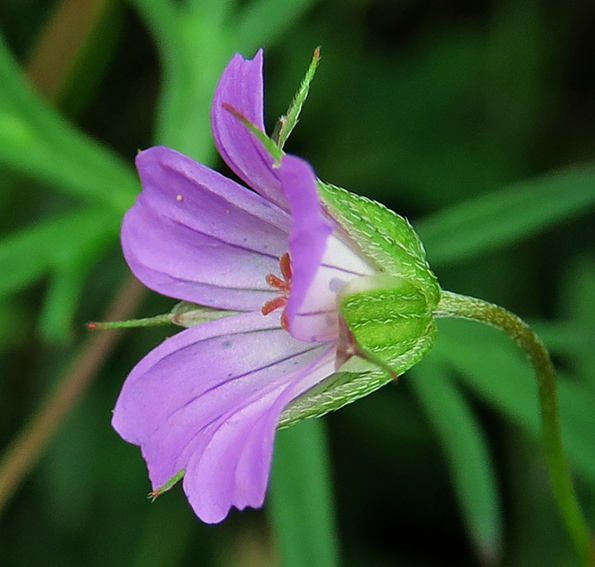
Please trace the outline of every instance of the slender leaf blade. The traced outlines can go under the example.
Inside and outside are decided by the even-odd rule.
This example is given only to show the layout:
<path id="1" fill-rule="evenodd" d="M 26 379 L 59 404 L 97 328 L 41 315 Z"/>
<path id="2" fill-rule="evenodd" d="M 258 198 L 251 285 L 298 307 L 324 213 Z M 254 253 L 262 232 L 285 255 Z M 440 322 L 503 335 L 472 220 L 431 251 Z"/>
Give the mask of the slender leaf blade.
<path id="1" fill-rule="evenodd" d="M 110 210 L 98 209 L 86 209 L 41 222 L 13 233 L 0 240 L 0 296 L 10 293 L 34 282 L 50 272 L 52 268 L 59 267 L 70 258 L 79 257 L 81 250 L 85 250 L 92 246 L 99 245 L 107 239 L 112 239 L 118 234 L 120 217 Z"/>
<path id="2" fill-rule="evenodd" d="M 0 163 L 24 175 L 38 179 L 43 183 L 49 183 L 69 194 L 106 204 L 121 212 L 131 205 L 137 191 L 138 183 L 132 168 L 96 141 L 83 134 L 71 125 L 34 92 L 23 76 L 21 71 L 0 35 L 0 127 Z"/>
<path id="3" fill-rule="evenodd" d="M 332 500 L 331 481 L 329 471 L 324 424 L 321 420 L 307 420 L 295 426 L 278 432 L 271 482 L 270 501 L 270 513 L 279 546 L 284 567 L 335 567 L 339 564 L 337 539 Z"/>
<path id="4" fill-rule="evenodd" d="M 464 261 L 528 237 L 587 210 L 595 207 L 595 166 L 565 170 L 516 184 L 500 191 L 461 203 L 416 223 L 416 228 L 427 250 L 430 265 L 434 267 Z"/>
<path id="5" fill-rule="evenodd" d="M 428 418 L 441 442 L 464 519 L 469 533 L 481 557 L 485 558 L 490 564 L 495 562 L 500 555 L 502 540 L 502 517 L 494 468 L 489 452 L 487 440 L 468 403 L 449 377 L 446 367 L 431 357 L 425 359 L 409 373 L 410 378 L 409 382 L 417 396 Z"/>

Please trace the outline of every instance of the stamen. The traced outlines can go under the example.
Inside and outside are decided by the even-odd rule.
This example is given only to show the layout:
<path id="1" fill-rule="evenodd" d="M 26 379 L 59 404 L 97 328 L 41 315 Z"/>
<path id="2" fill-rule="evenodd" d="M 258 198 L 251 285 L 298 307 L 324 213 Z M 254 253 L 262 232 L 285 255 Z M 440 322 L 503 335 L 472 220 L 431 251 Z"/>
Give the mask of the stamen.
<path id="1" fill-rule="evenodd" d="M 286 331 L 289 332 L 289 323 L 288 319 L 287 312 L 288 311 L 284 310 L 280 318 L 281 327 Z"/>
<path id="2" fill-rule="evenodd" d="M 279 296 L 267 301 L 262 305 L 261 309 L 261 313 L 266 316 L 278 308 L 283 307 L 286 303 L 288 299 L 284 296 Z"/>
<path id="3" fill-rule="evenodd" d="M 289 253 L 284 253 L 279 260 L 282 279 L 273 274 L 267 274 L 265 277 L 267 284 L 282 293 L 280 295 L 267 301 L 261 306 L 261 313 L 266 316 L 279 308 L 286 306 L 289 296 L 291 285 L 291 280 L 292 274 L 291 263 Z M 285 309 L 281 316 L 281 325 L 284 330 L 288 331 L 289 323 Z"/>
<path id="4" fill-rule="evenodd" d="M 265 278 L 266 281 L 268 285 L 277 289 L 282 290 L 286 290 L 287 286 L 287 282 L 282 280 L 276 276 L 272 274 L 268 274 Z"/>
<path id="5" fill-rule="evenodd" d="M 280 265 L 281 273 L 284 279 L 287 283 L 291 282 L 292 276 L 291 260 L 290 259 L 289 253 L 284 253 L 280 259 Z"/>

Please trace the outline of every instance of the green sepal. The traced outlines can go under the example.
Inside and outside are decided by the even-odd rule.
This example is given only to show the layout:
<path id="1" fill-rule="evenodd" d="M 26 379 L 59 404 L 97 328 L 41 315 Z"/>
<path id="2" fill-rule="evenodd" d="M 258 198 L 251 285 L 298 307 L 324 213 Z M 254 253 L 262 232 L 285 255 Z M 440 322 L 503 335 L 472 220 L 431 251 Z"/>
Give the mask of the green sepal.
<path id="1" fill-rule="evenodd" d="M 251 121 L 238 110 L 225 102 L 222 107 L 234 116 L 257 138 L 272 157 L 277 164 L 280 163 L 284 155 L 282 150 L 273 139 L 269 138 L 266 133 L 261 130 L 255 123 Z"/>
<path id="2" fill-rule="evenodd" d="M 238 314 L 240 312 L 214 308 L 183 301 L 176 304 L 170 312 L 165 314 L 152 317 L 122 321 L 94 322 L 89 322 L 86 325 L 89 330 L 99 330 L 148 327 L 173 324 L 187 328 L 229 316 Z"/>
<path id="3" fill-rule="evenodd" d="M 169 491 L 172 487 L 184 477 L 185 473 L 185 469 L 182 469 L 162 485 L 148 494 L 148 498 L 153 501 L 159 496 L 165 492 Z"/>
<path id="4" fill-rule="evenodd" d="M 339 306 L 346 326 L 355 340 L 356 355 L 342 365 L 340 370 L 292 402 L 283 412 L 278 427 L 283 428 L 307 418 L 318 417 L 336 410 L 369 394 L 394 380 L 418 362 L 432 347 L 436 332 L 436 325 L 431 308 L 424 294 L 410 282 L 399 277 L 380 274 L 376 276 L 354 279 L 339 292 Z"/>
<path id="5" fill-rule="evenodd" d="M 348 283 L 338 294 L 339 309 L 345 324 L 352 336 L 358 356 L 367 359 L 396 376 L 401 375 L 418 361 L 432 345 L 436 327 L 431 306 L 422 292 L 414 283 L 401 277 L 384 274 L 374 276 L 357 278 Z"/>
<path id="6" fill-rule="evenodd" d="M 432 347 L 436 332 L 434 311 L 440 299 L 440 287 L 426 260 L 424 246 L 408 221 L 379 203 L 318 180 L 318 189 L 327 212 L 337 221 L 344 231 L 342 236 L 377 268 L 378 275 L 354 278 L 339 291 L 337 301 L 345 333 L 340 339 L 338 353 L 340 367 L 338 371 L 292 402 L 284 411 L 280 419 L 279 428 L 286 427 L 303 419 L 322 416 L 369 394 L 398 377 L 418 362 Z"/>
<path id="7" fill-rule="evenodd" d="M 426 260 L 425 250 L 421 241 L 411 225 L 407 220 L 381 204 L 368 198 L 350 192 L 342 188 L 319 181 L 318 186 L 319 193 L 327 211 L 342 227 L 348 236 L 361 250 L 364 256 L 373 260 L 381 273 L 386 273 L 406 279 L 415 284 L 426 297 L 432 308 L 436 306 L 440 299 L 440 287 Z"/>
<path id="8" fill-rule="evenodd" d="M 284 410 L 277 425 L 279 429 L 287 427 L 305 419 L 321 417 L 329 412 L 337 410 L 370 394 L 395 380 L 390 374 L 370 362 L 359 359 L 352 359 L 344 367 L 358 364 L 369 369 L 357 372 L 353 371 L 341 371 L 333 374 L 311 389 L 294 400 Z M 402 368 L 401 374 L 418 362 L 432 347 L 436 331 L 436 323 L 432 320 L 428 325 L 427 332 L 418 338 L 413 348 L 402 355 L 396 360 L 392 361 L 394 365 Z"/>
<path id="9" fill-rule="evenodd" d="M 214 308 L 183 301 L 174 306 L 170 313 L 171 323 L 187 328 L 226 317 L 239 314 L 241 312 Z"/>
<path id="10" fill-rule="evenodd" d="M 294 400 L 285 408 L 280 417 L 277 428 L 282 429 L 305 419 L 321 417 L 329 412 L 337 410 L 371 393 L 392 381 L 391 377 L 385 372 L 377 368 L 372 368 L 364 372 L 337 372 L 326 378 L 320 383 Z"/>
<path id="11" fill-rule="evenodd" d="M 300 113 L 308 95 L 311 83 L 313 79 L 320 60 L 320 47 L 316 48 L 310 65 L 297 93 L 292 101 L 286 114 L 280 117 L 276 125 L 271 137 L 282 150 L 289 136 L 297 124 L 299 119 Z"/>

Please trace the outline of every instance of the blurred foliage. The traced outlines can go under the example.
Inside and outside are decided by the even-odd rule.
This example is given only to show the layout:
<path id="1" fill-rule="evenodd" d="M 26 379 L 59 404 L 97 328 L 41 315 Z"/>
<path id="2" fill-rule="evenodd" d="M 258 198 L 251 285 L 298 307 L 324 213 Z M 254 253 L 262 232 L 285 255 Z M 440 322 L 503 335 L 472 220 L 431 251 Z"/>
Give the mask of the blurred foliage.
<path id="1" fill-rule="evenodd" d="M 587 515 L 595 527 L 595 222 L 595 6 L 585 0 L 563 3 L 528 0 L 294 0 L 81 0 L 72 12 L 72 1 L 10 0 L 0 4 L 0 322 L 0 445 L 7 447 L 84 345 L 83 321 L 100 318 L 128 272 L 116 241 L 121 217 L 139 189 L 132 164 L 136 149 L 163 142 L 218 168 L 208 122 L 210 99 L 219 73 L 235 50 L 251 57 L 260 45 L 266 48 L 267 122 L 272 126 L 295 92 L 315 47 L 321 44 L 323 59 L 299 125 L 286 148 L 311 160 L 320 178 L 377 199 L 410 218 L 418 229 L 443 287 L 503 304 L 531 321 L 551 349 L 560 372 L 560 392 L 564 439 Z M 123 380 L 131 366 L 171 331 L 132 331 L 103 365 L 99 377 L 68 418 L 34 470 L 7 505 L 0 520 L 0 561 L 4 565 L 260 566 L 301 564 L 371 566 L 489 565 L 558 567 L 573 564 L 573 555 L 552 502 L 540 441 L 536 391 L 530 368 L 507 338 L 470 322 L 443 321 L 433 353 L 394 385 L 328 417 L 324 428 L 314 422 L 281 433 L 268 510 L 236 512 L 221 526 L 203 526 L 193 515 L 178 487 L 152 504 L 143 501 L 149 487 L 139 450 L 122 442 L 109 425 L 110 413 Z M 173 301 L 150 294 L 140 315 L 168 311 Z"/>

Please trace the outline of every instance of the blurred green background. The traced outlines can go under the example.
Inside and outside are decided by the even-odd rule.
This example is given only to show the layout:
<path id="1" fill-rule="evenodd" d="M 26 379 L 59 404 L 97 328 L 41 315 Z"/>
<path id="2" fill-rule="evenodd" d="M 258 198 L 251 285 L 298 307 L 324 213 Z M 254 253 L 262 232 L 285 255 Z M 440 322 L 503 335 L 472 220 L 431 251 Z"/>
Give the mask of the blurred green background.
<path id="1" fill-rule="evenodd" d="M 563 434 L 581 500 L 591 526 L 595 526 L 595 231 L 595 7 L 591 1 L 485 0 L 130 0 L 6 0 L 0 4 L 0 353 L 0 562 L 7 566 L 333 566 L 566 566 L 576 562 L 552 499 L 540 438 L 536 390 L 530 367 L 505 336 L 471 322 L 443 321 L 431 355 L 395 384 L 322 420 L 300 424 L 279 434 L 271 489 L 265 510 L 234 512 L 221 526 L 205 526 L 193 515 L 179 486 L 150 504 L 145 498 L 150 488 L 139 449 L 122 441 L 110 427 L 111 408 L 131 366 L 174 329 L 149 329 L 89 336 L 83 323 L 115 316 L 146 316 L 168 311 L 176 302 L 142 290 L 131 281 L 117 241 L 120 220 L 139 189 L 132 164 L 137 149 L 163 142 L 227 173 L 212 144 L 207 114 L 216 80 L 234 51 L 249 57 L 265 46 L 266 110 L 269 129 L 286 109 L 317 45 L 322 46 L 322 62 L 301 119 L 286 149 L 309 159 L 322 179 L 380 200 L 414 222 L 443 287 L 499 303 L 529 320 L 550 348 L 559 371 Z"/>

